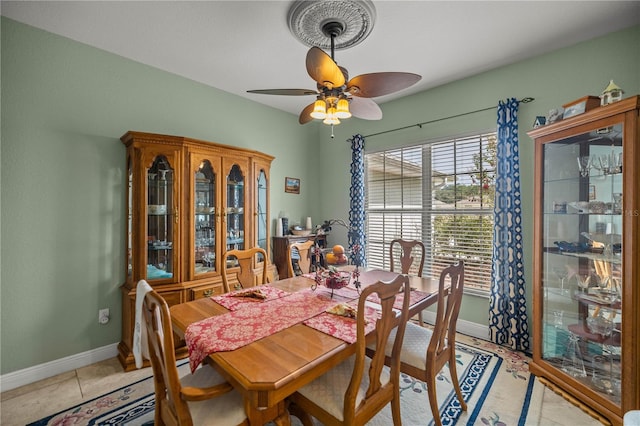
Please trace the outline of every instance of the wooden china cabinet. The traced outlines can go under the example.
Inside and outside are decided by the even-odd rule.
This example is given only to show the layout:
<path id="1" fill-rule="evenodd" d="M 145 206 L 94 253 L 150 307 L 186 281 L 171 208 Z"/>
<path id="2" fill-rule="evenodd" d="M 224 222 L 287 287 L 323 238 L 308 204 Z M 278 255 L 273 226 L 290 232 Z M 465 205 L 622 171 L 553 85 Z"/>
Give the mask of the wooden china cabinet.
<path id="1" fill-rule="evenodd" d="M 625 412 L 640 408 L 640 97 L 634 96 L 528 132 L 535 142 L 534 263 L 533 316 L 534 336 L 533 359 L 529 369 L 546 384 L 604 423 L 620 425 Z"/>
<path id="2" fill-rule="evenodd" d="M 132 351 L 132 342 L 135 317 L 136 284 L 143 278 L 171 305 L 223 293 L 221 258 L 224 252 L 231 249 L 242 249 L 259 246 L 266 250 L 270 259 L 269 240 L 269 181 L 272 156 L 255 151 L 182 137 L 129 131 L 121 139 L 127 148 L 127 224 L 126 228 L 127 260 L 126 282 L 122 286 L 122 339 L 118 348 L 120 362 L 127 371 L 135 368 Z M 264 259 L 257 259 L 254 271 L 257 277 L 265 266 Z M 186 355 L 183 341 L 175 340 L 179 357 Z M 275 275 L 275 267 L 267 261 L 270 274 Z"/>

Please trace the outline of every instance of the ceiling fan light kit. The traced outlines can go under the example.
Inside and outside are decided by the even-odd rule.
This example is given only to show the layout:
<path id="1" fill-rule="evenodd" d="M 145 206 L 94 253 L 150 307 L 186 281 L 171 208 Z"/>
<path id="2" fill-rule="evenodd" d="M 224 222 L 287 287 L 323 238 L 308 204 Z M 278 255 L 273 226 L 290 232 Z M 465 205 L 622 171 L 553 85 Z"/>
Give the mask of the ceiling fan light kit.
<path id="1" fill-rule="evenodd" d="M 293 3 L 288 13 L 288 22 L 291 32 L 303 43 L 311 47 L 306 56 L 306 68 L 309 75 L 317 84 L 317 90 L 299 89 L 274 89 L 248 90 L 249 93 L 277 95 L 302 96 L 315 95 L 317 100 L 304 108 L 299 117 L 299 124 L 306 124 L 315 118 L 330 126 L 340 124 L 340 119 L 346 119 L 352 116 L 368 120 L 378 120 L 382 118 L 382 110 L 371 98 L 390 94 L 409 87 L 421 79 L 421 75 L 401 72 L 382 72 L 359 75 L 350 80 L 346 69 L 337 65 L 335 61 L 335 50 L 354 46 L 367 37 L 372 30 L 375 19 L 375 9 L 371 1 L 339 0 L 298 0 Z M 321 49 L 330 49 L 330 56 Z"/>

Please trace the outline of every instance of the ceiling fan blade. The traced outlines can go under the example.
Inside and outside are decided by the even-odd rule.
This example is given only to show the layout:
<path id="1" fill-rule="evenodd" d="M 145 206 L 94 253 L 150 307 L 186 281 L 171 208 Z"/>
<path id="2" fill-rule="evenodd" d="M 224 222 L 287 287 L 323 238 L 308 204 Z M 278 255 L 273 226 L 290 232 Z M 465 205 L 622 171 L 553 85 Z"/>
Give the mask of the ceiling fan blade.
<path id="1" fill-rule="evenodd" d="M 379 72 L 359 75 L 350 80 L 347 85 L 347 92 L 354 96 L 368 98 L 381 96 L 393 93 L 406 88 L 418 82 L 422 76 L 413 73 L 395 72 Z"/>
<path id="2" fill-rule="evenodd" d="M 247 93 L 251 93 L 271 95 L 281 95 L 294 96 L 317 95 L 319 92 L 308 89 L 262 89 L 260 90 L 248 90 Z"/>
<path id="3" fill-rule="evenodd" d="M 314 104 L 316 103 L 312 103 L 303 109 L 303 110 L 300 114 L 299 119 L 299 123 L 301 124 L 305 124 L 313 120 L 313 119 L 310 114 L 314 109 Z"/>
<path id="4" fill-rule="evenodd" d="M 341 70 L 331 57 L 325 53 L 322 49 L 313 46 L 308 52 L 306 58 L 306 66 L 308 74 L 318 83 L 323 86 L 330 86 L 335 88 L 343 86 L 345 83 L 345 78 Z"/>
<path id="5" fill-rule="evenodd" d="M 349 108 L 352 115 L 358 118 L 369 120 L 378 120 L 382 119 L 382 111 L 376 102 L 369 98 L 357 98 L 355 97 L 350 99 L 350 103 Z"/>

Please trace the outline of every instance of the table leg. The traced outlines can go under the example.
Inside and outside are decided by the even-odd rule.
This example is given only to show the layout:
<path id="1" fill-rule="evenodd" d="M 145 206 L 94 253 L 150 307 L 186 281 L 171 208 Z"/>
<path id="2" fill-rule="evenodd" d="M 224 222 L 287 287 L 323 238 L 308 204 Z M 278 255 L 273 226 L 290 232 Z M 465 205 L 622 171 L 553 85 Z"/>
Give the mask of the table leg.
<path id="1" fill-rule="evenodd" d="M 288 410 L 284 407 L 284 403 L 280 403 L 283 404 L 283 406 L 284 410 L 278 416 L 274 421 L 274 423 L 278 426 L 291 426 L 290 416 Z"/>
<path id="2" fill-rule="evenodd" d="M 286 405 L 284 401 L 278 402 L 276 406 L 260 409 L 254 407 L 245 400 L 245 409 L 249 421 L 249 425 L 254 426 L 262 426 L 267 423 L 273 421 L 278 426 L 290 426 L 291 424 L 289 414 L 286 408 Z"/>

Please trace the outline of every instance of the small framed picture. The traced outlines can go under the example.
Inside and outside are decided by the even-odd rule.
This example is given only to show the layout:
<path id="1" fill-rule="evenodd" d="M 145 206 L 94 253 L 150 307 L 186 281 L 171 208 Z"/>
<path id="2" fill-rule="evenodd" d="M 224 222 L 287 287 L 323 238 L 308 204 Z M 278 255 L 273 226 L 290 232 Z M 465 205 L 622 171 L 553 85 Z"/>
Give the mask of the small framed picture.
<path id="1" fill-rule="evenodd" d="M 558 214 L 566 214 L 567 212 L 567 202 L 565 201 L 554 201 L 553 204 L 553 213 Z"/>
<path id="2" fill-rule="evenodd" d="M 299 194 L 300 192 L 300 179 L 296 178 L 286 177 L 285 180 L 285 192 L 288 193 Z"/>
<path id="3" fill-rule="evenodd" d="M 563 105 L 564 110 L 563 117 L 564 119 L 572 117 L 583 113 L 592 109 L 597 108 L 600 104 L 600 98 L 595 96 L 587 96 L 580 99 L 571 102 L 567 104 Z"/>
<path id="4" fill-rule="evenodd" d="M 596 198 L 596 190 L 595 185 L 589 185 L 589 193 L 588 191 L 589 200 L 595 200 Z"/>

